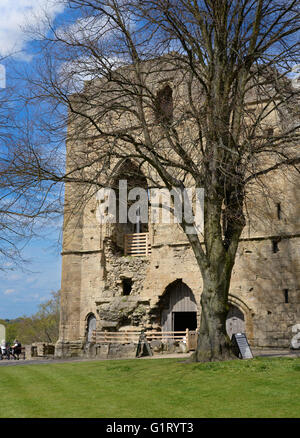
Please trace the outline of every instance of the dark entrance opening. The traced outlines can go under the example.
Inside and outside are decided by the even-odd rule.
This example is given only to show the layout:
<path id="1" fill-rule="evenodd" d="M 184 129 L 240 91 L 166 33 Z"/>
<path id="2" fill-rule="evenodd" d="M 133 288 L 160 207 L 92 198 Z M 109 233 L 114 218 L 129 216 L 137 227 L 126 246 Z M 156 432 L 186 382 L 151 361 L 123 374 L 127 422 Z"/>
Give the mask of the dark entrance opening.
<path id="1" fill-rule="evenodd" d="M 176 331 L 184 331 L 187 329 L 192 330 L 196 330 L 197 326 L 197 313 L 195 312 L 173 312 L 173 330 Z"/>
<path id="2" fill-rule="evenodd" d="M 130 295 L 132 288 L 132 279 L 130 278 L 124 278 L 122 281 L 122 283 L 123 295 L 126 296 Z"/>

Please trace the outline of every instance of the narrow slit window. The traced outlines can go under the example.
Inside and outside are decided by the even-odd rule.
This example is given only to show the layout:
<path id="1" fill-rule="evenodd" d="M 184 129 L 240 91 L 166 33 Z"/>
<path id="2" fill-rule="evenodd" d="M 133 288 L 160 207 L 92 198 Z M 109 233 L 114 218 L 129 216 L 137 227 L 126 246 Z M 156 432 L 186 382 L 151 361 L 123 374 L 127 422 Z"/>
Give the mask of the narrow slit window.
<path id="1" fill-rule="evenodd" d="M 277 203 L 276 205 L 277 211 L 277 219 L 280 220 L 281 218 L 281 203 Z"/>
<path id="2" fill-rule="evenodd" d="M 284 301 L 285 303 L 289 303 L 289 291 L 288 289 L 284 289 Z"/>
<path id="3" fill-rule="evenodd" d="M 160 90 L 157 94 L 155 104 L 155 111 L 156 119 L 158 122 L 167 123 L 171 123 L 173 118 L 173 105 L 172 90 L 170 86 L 166 85 L 165 87 Z"/>
<path id="4" fill-rule="evenodd" d="M 272 240 L 272 251 L 273 253 L 277 253 L 279 251 L 278 242 L 277 240 Z"/>

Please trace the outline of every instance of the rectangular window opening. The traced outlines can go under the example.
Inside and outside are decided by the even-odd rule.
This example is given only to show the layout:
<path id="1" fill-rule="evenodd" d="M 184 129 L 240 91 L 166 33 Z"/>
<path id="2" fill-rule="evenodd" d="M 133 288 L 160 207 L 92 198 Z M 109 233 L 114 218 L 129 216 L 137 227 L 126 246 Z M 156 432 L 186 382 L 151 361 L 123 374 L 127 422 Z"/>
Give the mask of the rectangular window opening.
<path id="1" fill-rule="evenodd" d="M 273 253 L 277 253 L 279 251 L 278 242 L 277 240 L 272 240 L 272 249 Z"/>
<path id="2" fill-rule="evenodd" d="M 284 289 L 284 297 L 285 303 L 289 303 L 289 298 L 288 294 L 289 296 L 289 291 L 288 289 Z"/>
<path id="3" fill-rule="evenodd" d="M 132 290 L 132 279 L 130 278 L 124 278 L 122 281 L 122 295 L 124 296 L 129 296 Z"/>

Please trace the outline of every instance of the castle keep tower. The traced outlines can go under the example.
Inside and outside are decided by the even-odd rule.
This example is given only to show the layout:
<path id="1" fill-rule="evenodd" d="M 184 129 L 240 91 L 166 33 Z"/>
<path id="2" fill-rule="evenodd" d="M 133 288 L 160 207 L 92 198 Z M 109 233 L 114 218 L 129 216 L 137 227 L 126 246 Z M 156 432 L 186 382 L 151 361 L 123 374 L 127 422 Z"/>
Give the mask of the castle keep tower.
<path id="1" fill-rule="evenodd" d="M 59 340 L 56 346 L 56 356 L 82 355 L 92 340 L 92 333 L 94 329 L 112 331 L 145 329 L 149 330 L 170 331 L 195 330 L 200 324 L 202 280 L 194 254 L 186 237 L 178 224 L 158 222 L 150 223 L 139 218 L 136 223 L 99 223 L 99 200 L 96 195 L 101 187 L 101 177 L 116 191 L 116 206 L 120 205 L 120 181 L 127 180 L 127 193 L 134 187 L 144 188 L 149 198 L 149 214 L 152 210 L 150 191 L 154 177 L 145 165 L 135 160 L 134 155 L 129 148 L 127 157 L 108 156 L 98 143 L 101 133 L 85 129 L 80 118 L 70 121 L 67 148 L 67 170 L 72 171 L 73 178 L 66 184 L 64 229 L 62 255 L 61 315 Z M 229 336 L 237 332 L 245 331 L 252 347 L 288 347 L 293 336 L 292 327 L 300 321 L 300 210 L 299 175 L 291 170 L 287 179 L 279 171 L 275 170 L 266 176 L 264 194 L 253 188 L 247 199 L 247 223 L 239 245 L 230 288 L 227 328 Z M 160 74 L 154 69 L 155 73 L 149 73 L 148 79 L 164 117 L 171 117 L 184 100 L 184 80 L 169 69 Z M 84 92 L 88 98 L 85 104 L 91 112 L 96 108 L 92 104 L 102 85 L 95 92 L 95 83 L 87 83 Z M 115 118 L 103 119 L 103 123 L 113 124 L 116 130 L 126 128 L 128 121 L 116 113 Z M 275 111 L 270 116 L 269 123 L 276 129 L 278 116 Z M 106 142 L 106 151 L 115 146 Z M 249 105 L 255 106 L 255 101 L 249 100 Z M 79 98 L 74 95 L 74 106 Z M 91 164 L 86 166 L 87 155 Z M 133 201 L 128 200 L 128 210 Z M 155 113 L 152 123 L 155 129 Z M 267 189 L 270 195 L 264 196 Z"/>

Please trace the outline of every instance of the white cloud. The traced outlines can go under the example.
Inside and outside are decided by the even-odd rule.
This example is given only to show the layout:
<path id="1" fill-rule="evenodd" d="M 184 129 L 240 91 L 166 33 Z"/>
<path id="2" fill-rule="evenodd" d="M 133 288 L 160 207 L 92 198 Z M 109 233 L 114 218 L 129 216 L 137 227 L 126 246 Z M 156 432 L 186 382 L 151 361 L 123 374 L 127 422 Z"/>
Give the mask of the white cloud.
<path id="1" fill-rule="evenodd" d="M 39 304 L 37 303 L 41 302 L 41 298 L 39 294 L 37 293 L 33 294 L 25 295 L 24 296 L 15 298 L 13 300 L 14 303 L 34 303 Z"/>
<path id="2" fill-rule="evenodd" d="M 85 81 L 89 81 L 102 76 L 104 72 L 111 71 L 127 64 L 124 58 L 114 56 L 106 58 L 97 59 L 85 57 L 79 57 L 71 61 L 63 63 L 60 68 L 59 72 L 60 84 L 68 90 L 68 93 L 73 93 L 80 92 L 84 85 Z"/>
<path id="3" fill-rule="evenodd" d="M 111 17 L 110 15 L 114 16 L 116 13 L 113 9 L 108 6 L 104 7 L 107 13 L 93 15 L 88 17 L 79 17 L 73 24 L 57 29 L 57 33 L 62 39 L 71 37 L 73 41 L 81 42 L 82 41 L 97 41 L 100 39 L 107 42 L 114 34 L 120 34 L 120 28 Z M 126 4 L 126 0 L 119 1 L 119 6 L 118 11 L 121 15 L 124 22 L 127 28 L 134 29 L 135 25 L 133 18 Z"/>
<path id="4" fill-rule="evenodd" d="M 92 16 L 92 17 L 81 18 L 77 19 L 74 23 L 66 27 L 62 27 L 57 30 L 57 34 L 60 38 L 65 39 L 69 39 L 70 37 L 75 41 L 80 42 L 93 41 L 94 39 L 98 40 L 100 34 L 102 38 L 108 38 L 110 33 L 113 29 L 113 25 L 112 25 L 110 20 L 104 17 L 97 17 Z"/>
<path id="5" fill-rule="evenodd" d="M 37 278 L 33 277 L 29 277 L 25 279 L 25 283 L 27 284 L 31 284 L 36 282 L 37 280 Z"/>
<path id="6" fill-rule="evenodd" d="M 4 291 L 4 295 L 9 295 L 15 292 L 15 289 L 7 289 Z"/>
<path id="7" fill-rule="evenodd" d="M 14 274 L 9 274 L 7 275 L 7 279 L 11 280 L 9 281 L 14 281 L 19 280 L 23 277 L 20 276 L 20 274 L 16 274 L 12 273 Z"/>
<path id="8" fill-rule="evenodd" d="M 30 56 L 24 51 L 26 44 L 30 39 L 29 35 L 25 32 L 24 27 L 28 25 L 40 25 L 46 15 L 52 20 L 54 19 L 57 14 L 63 12 L 64 7 L 59 0 L 1 0 L 0 11 L 0 56 L 6 56 L 11 54 L 15 54 L 24 59 L 30 59 Z"/>

